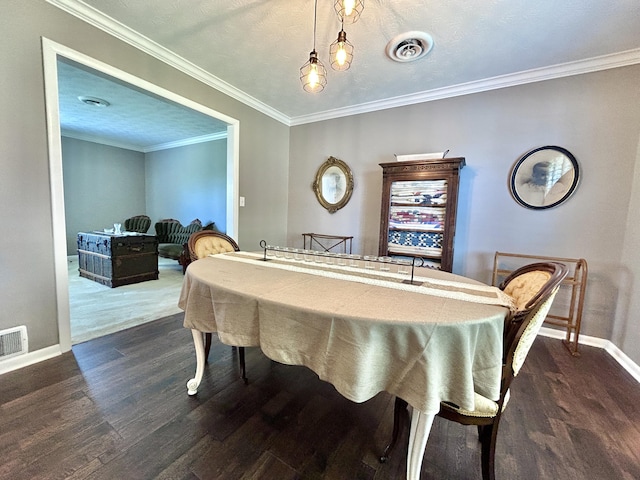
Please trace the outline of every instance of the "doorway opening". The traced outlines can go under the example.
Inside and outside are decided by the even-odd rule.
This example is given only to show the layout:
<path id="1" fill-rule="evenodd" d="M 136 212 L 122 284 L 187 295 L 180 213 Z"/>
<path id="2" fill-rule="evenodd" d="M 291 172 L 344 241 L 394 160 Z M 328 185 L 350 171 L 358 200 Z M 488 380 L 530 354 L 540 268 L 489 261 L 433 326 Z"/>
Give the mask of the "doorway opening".
<path id="1" fill-rule="evenodd" d="M 69 351 L 72 343 L 71 336 L 69 294 L 69 278 L 67 256 L 67 240 L 63 178 L 62 147 L 60 116 L 58 100 L 59 91 L 58 78 L 58 60 L 65 59 L 80 64 L 131 85 L 138 89 L 180 105 L 225 123 L 227 136 L 226 153 L 227 162 L 226 175 L 226 226 L 227 234 L 238 239 L 238 212 L 239 138 L 239 121 L 186 98 L 47 39 L 42 38 L 43 52 L 49 152 L 50 179 L 52 203 L 54 261 L 59 337 L 59 344 L 62 352 Z"/>

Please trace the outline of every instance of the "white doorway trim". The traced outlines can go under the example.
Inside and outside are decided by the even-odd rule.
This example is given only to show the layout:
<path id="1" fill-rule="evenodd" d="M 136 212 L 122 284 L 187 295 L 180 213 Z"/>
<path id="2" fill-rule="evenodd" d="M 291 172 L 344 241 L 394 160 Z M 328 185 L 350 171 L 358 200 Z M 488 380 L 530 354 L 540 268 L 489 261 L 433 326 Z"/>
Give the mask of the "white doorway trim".
<path id="1" fill-rule="evenodd" d="M 42 37 L 47 133 L 48 139 L 53 235 L 54 264 L 58 327 L 59 331 L 59 345 L 62 352 L 70 351 L 71 347 L 70 311 L 68 290 L 69 284 L 67 261 L 66 232 L 60 121 L 58 99 L 58 84 L 57 65 L 58 57 L 61 56 L 87 66 L 199 112 L 227 123 L 227 209 L 226 216 L 227 234 L 239 241 L 238 236 L 239 192 L 239 121 L 151 83 L 46 38 Z"/>

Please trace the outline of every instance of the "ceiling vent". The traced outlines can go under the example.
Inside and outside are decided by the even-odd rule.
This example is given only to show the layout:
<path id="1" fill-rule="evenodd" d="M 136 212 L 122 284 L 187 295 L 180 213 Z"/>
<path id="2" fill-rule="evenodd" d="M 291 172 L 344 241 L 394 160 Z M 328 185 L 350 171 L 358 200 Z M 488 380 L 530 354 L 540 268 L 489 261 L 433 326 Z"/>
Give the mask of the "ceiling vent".
<path id="1" fill-rule="evenodd" d="M 86 96 L 79 96 L 78 98 L 81 102 L 91 106 L 100 107 L 107 107 L 111 104 L 107 101 L 96 97 Z"/>
<path id="2" fill-rule="evenodd" d="M 417 31 L 411 31 L 399 35 L 393 38 L 386 46 L 386 53 L 389 58 L 398 62 L 409 62 L 417 60 L 427 55 L 433 47 L 433 39 L 429 34 Z"/>

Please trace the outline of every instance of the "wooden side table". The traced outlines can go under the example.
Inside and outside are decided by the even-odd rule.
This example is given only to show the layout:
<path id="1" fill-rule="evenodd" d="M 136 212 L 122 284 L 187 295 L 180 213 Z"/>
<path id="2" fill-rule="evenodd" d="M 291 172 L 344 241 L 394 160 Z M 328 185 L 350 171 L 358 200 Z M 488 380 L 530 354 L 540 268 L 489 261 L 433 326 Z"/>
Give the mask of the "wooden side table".
<path id="1" fill-rule="evenodd" d="M 302 233 L 304 249 L 314 249 L 314 245 L 320 247 L 322 251 L 329 252 L 338 247 L 342 247 L 342 253 L 352 253 L 352 242 L 353 236 L 347 236 L 331 235 L 312 233 Z"/>

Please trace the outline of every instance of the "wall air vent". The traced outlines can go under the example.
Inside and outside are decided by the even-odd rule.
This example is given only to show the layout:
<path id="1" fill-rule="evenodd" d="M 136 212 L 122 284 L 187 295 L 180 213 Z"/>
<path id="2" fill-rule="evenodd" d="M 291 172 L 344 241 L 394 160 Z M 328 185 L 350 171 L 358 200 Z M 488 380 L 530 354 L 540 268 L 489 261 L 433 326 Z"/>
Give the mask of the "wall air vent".
<path id="1" fill-rule="evenodd" d="M 16 327 L 0 331 L 0 361 L 12 357 L 28 353 L 28 339 L 26 326 L 19 326 Z"/>
<path id="2" fill-rule="evenodd" d="M 429 53 L 433 46 L 433 40 L 431 36 L 425 32 L 411 31 L 399 35 L 393 38 L 386 46 L 386 53 L 389 58 L 398 62 L 409 62 L 417 60 L 423 57 Z"/>

